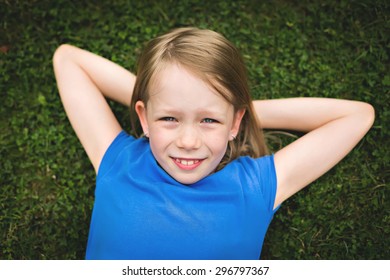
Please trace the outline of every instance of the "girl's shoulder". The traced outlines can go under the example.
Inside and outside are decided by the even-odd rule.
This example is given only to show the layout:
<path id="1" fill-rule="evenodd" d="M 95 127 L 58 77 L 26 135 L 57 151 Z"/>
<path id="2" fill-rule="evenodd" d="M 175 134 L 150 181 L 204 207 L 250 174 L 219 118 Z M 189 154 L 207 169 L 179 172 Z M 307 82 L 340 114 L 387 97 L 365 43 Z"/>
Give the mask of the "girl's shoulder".
<path id="1" fill-rule="evenodd" d="M 138 155 L 140 151 L 141 151 L 146 149 L 149 144 L 147 140 L 143 138 L 136 138 L 126 132 L 126 131 L 122 130 L 114 139 L 107 149 L 102 159 L 97 175 L 98 177 L 102 177 L 112 165 L 116 161 L 120 154 L 125 152 L 129 154 L 133 154 L 133 151 L 137 151 Z"/>
<path id="2" fill-rule="evenodd" d="M 234 161 L 236 165 L 239 165 L 245 172 L 254 177 L 267 177 L 271 178 L 275 177 L 276 180 L 276 172 L 275 167 L 274 156 L 272 153 L 271 155 L 267 155 L 257 158 L 253 158 L 248 156 L 244 156 L 240 157 Z"/>
<path id="3" fill-rule="evenodd" d="M 254 158 L 247 156 L 241 157 L 236 160 L 235 161 L 234 165 L 236 165 L 233 172 L 238 172 L 234 170 L 240 170 L 237 175 L 240 176 L 241 180 L 244 180 L 248 187 L 253 189 L 254 192 L 260 191 L 261 195 L 269 210 L 273 210 L 277 187 L 277 178 L 274 159 L 274 154 L 270 155 L 266 155 L 258 158 Z"/>

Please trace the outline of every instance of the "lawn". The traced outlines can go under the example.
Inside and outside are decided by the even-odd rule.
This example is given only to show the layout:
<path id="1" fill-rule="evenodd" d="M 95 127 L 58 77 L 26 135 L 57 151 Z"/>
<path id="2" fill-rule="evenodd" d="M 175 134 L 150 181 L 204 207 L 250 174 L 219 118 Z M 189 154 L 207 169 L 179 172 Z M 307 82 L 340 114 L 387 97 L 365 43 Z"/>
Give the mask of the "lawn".
<path id="1" fill-rule="evenodd" d="M 353 151 L 338 165 L 307 188 L 283 204 L 273 220 L 266 238 L 262 254 L 262 259 L 389 259 L 390 238 L 389 167 L 389 122 L 390 86 L 389 55 L 390 5 L 388 1 L 329 1 L 288 0 L 264 1 L 175 1 L 127 0 L 103 1 L 0 0 L 0 230 L 0 259 L 84 259 L 85 250 L 94 195 L 95 174 L 67 119 L 58 95 L 51 60 L 56 47 L 63 43 L 70 43 L 102 55 L 133 71 L 139 54 L 146 41 L 175 27 L 192 26 L 212 29 L 222 33 L 239 48 L 246 62 L 253 97 L 257 99 L 305 96 L 353 99 L 369 102 L 376 108 L 376 120 L 374 126 Z M 126 107 L 111 103 L 113 110 L 125 129 L 129 130 L 129 114 Z M 273 136 L 269 143 L 273 151 L 292 140 L 290 136 L 266 132 Z"/>

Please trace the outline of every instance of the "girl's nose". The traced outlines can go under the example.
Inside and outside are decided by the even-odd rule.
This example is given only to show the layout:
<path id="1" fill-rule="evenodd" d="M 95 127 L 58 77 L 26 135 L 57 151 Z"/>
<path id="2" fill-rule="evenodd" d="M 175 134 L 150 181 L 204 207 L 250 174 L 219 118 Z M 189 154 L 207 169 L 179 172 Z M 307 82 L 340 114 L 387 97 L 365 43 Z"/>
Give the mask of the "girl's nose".
<path id="1" fill-rule="evenodd" d="M 182 149 L 188 150 L 192 150 L 200 148 L 201 144 L 201 138 L 197 129 L 191 126 L 187 126 L 189 127 L 182 127 L 182 128 L 179 133 L 177 141 L 177 146 Z"/>

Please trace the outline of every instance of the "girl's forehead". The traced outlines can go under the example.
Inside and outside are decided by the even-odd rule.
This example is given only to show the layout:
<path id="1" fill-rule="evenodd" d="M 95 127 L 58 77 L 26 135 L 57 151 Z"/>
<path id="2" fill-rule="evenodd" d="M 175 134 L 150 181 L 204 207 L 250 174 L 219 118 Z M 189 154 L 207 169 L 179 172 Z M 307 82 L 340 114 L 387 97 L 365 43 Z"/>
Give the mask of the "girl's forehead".
<path id="1" fill-rule="evenodd" d="M 155 80 L 151 85 L 148 103 L 151 102 L 156 106 L 173 109 L 177 107 L 182 110 L 210 110 L 227 112 L 233 106 L 219 93 L 210 85 L 200 78 L 196 76 L 180 65 L 171 64 L 156 75 Z"/>
<path id="2" fill-rule="evenodd" d="M 202 78 L 194 72 L 181 65 L 177 63 L 169 63 L 155 74 L 150 84 L 149 89 L 149 98 L 162 92 L 165 93 L 176 93 L 181 92 L 184 98 L 186 93 L 191 93 L 195 96 L 201 97 L 205 97 L 208 95 L 218 99 L 223 98 L 219 92 L 215 88 L 212 83 Z"/>
<path id="3" fill-rule="evenodd" d="M 178 63 L 165 63 L 161 68 L 156 71 L 150 85 L 151 91 L 154 92 L 161 90 L 163 88 L 182 86 L 187 84 L 194 83 L 204 84 L 207 86 L 205 82 L 197 76 L 190 70 Z"/>

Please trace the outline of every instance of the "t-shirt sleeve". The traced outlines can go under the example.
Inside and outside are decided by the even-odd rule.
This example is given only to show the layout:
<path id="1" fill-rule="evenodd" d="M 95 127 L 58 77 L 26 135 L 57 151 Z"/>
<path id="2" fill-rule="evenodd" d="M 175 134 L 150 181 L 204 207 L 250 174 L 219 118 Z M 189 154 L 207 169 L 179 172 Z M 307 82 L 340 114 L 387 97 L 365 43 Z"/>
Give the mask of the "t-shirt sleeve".
<path id="1" fill-rule="evenodd" d="M 127 145 L 135 140 L 136 139 L 132 136 L 131 136 L 124 131 L 122 130 L 116 137 L 111 144 L 110 144 L 105 153 L 100 164 L 97 175 L 97 178 L 101 178 L 108 171 L 119 154 L 124 148 Z"/>
<path id="2" fill-rule="evenodd" d="M 260 190 L 265 203 L 268 210 L 274 213 L 277 211 L 280 206 L 279 205 L 273 209 L 275 201 L 277 188 L 277 179 L 274 160 L 274 155 L 269 155 L 256 159 L 255 161 L 257 165 L 257 177 L 259 181 Z"/>

